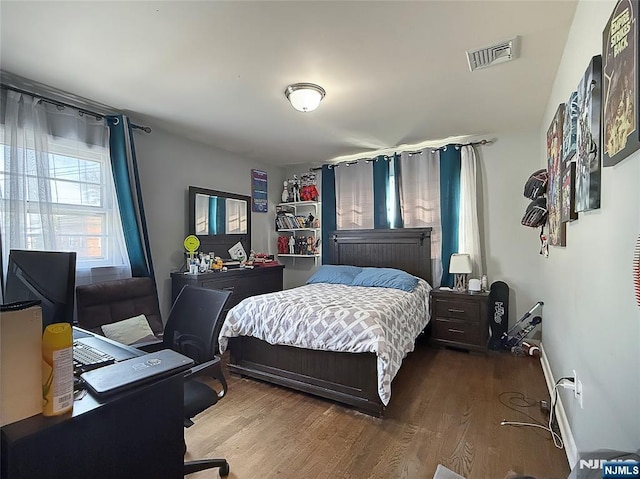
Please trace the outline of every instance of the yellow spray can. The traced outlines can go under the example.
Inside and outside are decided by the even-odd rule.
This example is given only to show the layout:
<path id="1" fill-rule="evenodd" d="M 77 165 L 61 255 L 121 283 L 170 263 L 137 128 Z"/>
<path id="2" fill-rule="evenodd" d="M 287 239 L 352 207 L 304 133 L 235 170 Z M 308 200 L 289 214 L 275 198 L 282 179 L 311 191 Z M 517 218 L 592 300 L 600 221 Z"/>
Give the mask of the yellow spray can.
<path id="1" fill-rule="evenodd" d="M 46 327 L 43 336 L 42 346 L 43 368 L 43 415 L 48 416 L 54 416 L 70 411 L 73 406 L 73 357 L 72 348 L 73 336 L 71 324 L 66 323 L 55 323 Z"/>

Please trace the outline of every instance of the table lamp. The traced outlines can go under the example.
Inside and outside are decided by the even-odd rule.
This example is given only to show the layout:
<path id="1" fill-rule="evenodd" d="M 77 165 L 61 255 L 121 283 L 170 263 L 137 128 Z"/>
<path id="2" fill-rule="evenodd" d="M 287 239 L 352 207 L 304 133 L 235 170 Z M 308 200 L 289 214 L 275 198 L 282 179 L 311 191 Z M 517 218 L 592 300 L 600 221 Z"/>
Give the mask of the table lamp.
<path id="1" fill-rule="evenodd" d="M 454 274 L 454 289 L 461 292 L 467 290 L 467 275 L 472 272 L 472 265 L 470 255 L 465 253 L 460 254 L 452 254 L 450 260 L 449 273 Z"/>

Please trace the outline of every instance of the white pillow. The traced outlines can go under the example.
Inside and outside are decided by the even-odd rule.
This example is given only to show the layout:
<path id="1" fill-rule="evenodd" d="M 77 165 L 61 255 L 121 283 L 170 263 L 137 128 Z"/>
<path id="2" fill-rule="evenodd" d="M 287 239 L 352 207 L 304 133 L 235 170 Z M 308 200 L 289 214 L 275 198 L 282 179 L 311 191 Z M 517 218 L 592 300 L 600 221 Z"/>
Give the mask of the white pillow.
<path id="1" fill-rule="evenodd" d="M 105 336 L 108 338 L 126 345 L 130 345 L 148 336 L 154 336 L 152 329 L 150 327 L 145 315 L 141 313 L 141 315 L 130 318 L 114 323 L 103 325 L 101 328 Z"/>

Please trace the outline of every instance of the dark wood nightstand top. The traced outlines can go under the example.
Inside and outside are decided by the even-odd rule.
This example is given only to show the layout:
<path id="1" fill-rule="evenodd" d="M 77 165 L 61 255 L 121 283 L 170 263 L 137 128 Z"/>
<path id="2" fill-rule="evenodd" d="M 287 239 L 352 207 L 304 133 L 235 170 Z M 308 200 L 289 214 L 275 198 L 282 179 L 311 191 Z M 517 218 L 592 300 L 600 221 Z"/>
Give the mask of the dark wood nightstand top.
<path id="1" fill-rule="evenodd" d="M 440 287 L 432 289 L 431 293 L 441 295 L 451 295 L 455 297 L 488 297 L 489 293 L 488 291 L 472 292 L 464 291 L 460 292 L 453 289 L 444 289 Z"/>

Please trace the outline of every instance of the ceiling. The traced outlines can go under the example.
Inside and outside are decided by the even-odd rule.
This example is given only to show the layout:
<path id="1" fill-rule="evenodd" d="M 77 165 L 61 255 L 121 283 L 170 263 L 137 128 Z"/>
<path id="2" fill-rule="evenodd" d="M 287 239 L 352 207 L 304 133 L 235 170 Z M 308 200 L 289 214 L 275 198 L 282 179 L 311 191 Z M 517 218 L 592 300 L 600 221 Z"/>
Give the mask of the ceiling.
<path id="1" fill-rule="evenodd" d="M 324 162 L 347 155 L 365 156 L 372 151 L 459 137 L 477 138 L 517 130 L 539 128 L 576 6 L 576 1 L 347 1 L 195 1 L 81 1 L 4 1 L 0 2 L 0 69 L 125 111 L 138 121 L 265 163 L 277 165 Z M 516 37 L 520 36 L 519 59 L 470 73 L 465 52 Z M 328 93 L 316 111 L 304 114 L 293 109 L 284 96 L 285 86 L 300 81 L 320 84 Z"/>

